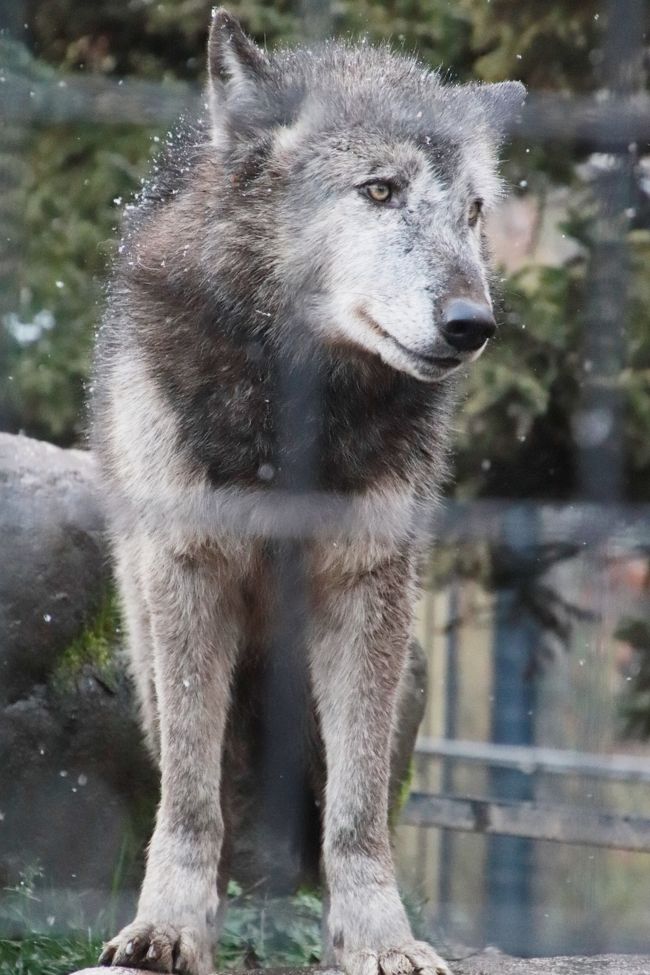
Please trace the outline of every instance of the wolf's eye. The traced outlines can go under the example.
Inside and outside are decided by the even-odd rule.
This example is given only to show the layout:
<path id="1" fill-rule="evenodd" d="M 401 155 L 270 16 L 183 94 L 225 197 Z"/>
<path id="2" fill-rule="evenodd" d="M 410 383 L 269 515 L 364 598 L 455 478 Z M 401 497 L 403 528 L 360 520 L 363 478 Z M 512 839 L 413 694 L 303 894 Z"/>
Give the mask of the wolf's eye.
<path id="1" fill-rule="evenodd" d="M 375 203 L 386 203 L 390 201 L 392 196 L 392 188 L 388 183 L 382 182 L 369 183 L 364 187 L 366 195 Z"/>
<path id="2" fill-rule="evenodd" d="M 473 200 L 468 209 L 468 223 L 470 227 L 475 227 L 483 210 L 483 199 L 478 198 Z"/>

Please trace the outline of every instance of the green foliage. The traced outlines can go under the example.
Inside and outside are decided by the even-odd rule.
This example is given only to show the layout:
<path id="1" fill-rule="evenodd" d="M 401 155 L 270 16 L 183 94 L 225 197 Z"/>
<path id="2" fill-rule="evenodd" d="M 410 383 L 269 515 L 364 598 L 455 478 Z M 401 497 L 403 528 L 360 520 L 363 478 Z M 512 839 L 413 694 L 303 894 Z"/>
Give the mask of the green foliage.
<path id="1" fill-rule="evenodd" d="M 0 920 L 3 930 L 10 930 L 14 931 L 29 930 L 36 926 L 36 907 L 40 902 L 37 889 L 42 882 L 42 870 L 38 864 L 33 864 L 21 873 L 19 882 L 14 886 L 4 888 L 2 901 L 0 901 Z"/>
<path id="2" fill-rule="evenodd" d="M 492 81 L 515 76 L 538 88 L 593 89 L 606 22 L 597 0 L 586 0 L 570 5 L 563 0 L 546 3 L 542 8 L 512 0 L 461 0 L 457 3 L 439 0 L 339 0 L 330 5 L 331 27 L 338 35 L 366 33 L 371 40 L 390 39 L 418 52 L 422 58 L 464 77 L 470 75 Z M 124 4 L 117 0 L 79 4 L 77 0 L 41 0 L 33 5 L 34 15 L 30 25 L 34 48 L 43 60 L 67 68 L 160 78 L 167 75 L 194 80 L 203 73 L 203 53 L 211 7 L 209 0 L 165 0 Z M 294 0 L 232 0 L 226 5 L 254 37 L 271 45 L 294 42 L 305 36 L 303 5 Z"/>
<path id="3" fill-rule="evenodd" d="M 522 3 L 518 0 L 461 0 L 459 5 L 472 24 L 472 45 L 477 56 L 473 66 L 474 75 L 491 82 L 510 77 L 520 78 L 533 88 L 544 89 L 591 90 L 596 84 L 595 70 L 600 62 L 600 50 L 605 22 L 601 16 L 602 4 L 595 0 L 582 0 L 578 3 L 568 4 L 563 0 L 552 0 L 541 5 Z"/>
<path id="4" fill-rule="evenodd" d="M 407 802 L 411 791 L 415 774 L 415 763 L 411 757 L 404 780 L 399 784 L 399 788 L 393 805 L 389 812 L 389 826 L 392 831 L 398 823 L 402 813 Z"/>
<path id="5" fill-rule="evenodd" d="M 0 905 L 0 929 L 11 932 L 11 937 L 0 939 L 0 975 L 68 975 L 72 972 L 95 964 L 101 947 L 101 939 L 96 932 L 98 927 L 84 929 L 82 924 L 76 929 L 54 933 L 55 917 L 42 918 L 42 900 L 45 887 L 41 870 L 36 864 L 24 871 L 18 884 L 10 888 L 5 888 Z"/>
<path id="6" fill-rule="evenodd" d="M 217 959 L 219 968 L 240 968 L 268 965 L 294 967 L 318 963 L 321 955 L 320 925 L 322 912 L 322 902 L 314 892 L 302 891 L 289 898 L 263 898 L 244 893 L 237 883 L 231 882 L 229 889 L 229 905 Z M 101 949 L 103 935 L 114 927 L 106 914 L 90 922 L 81 916 L 78 926 L 66 932 L 38 933 L 0 940 L 0 975 L 68 975 L 73 971 L 95 965 Z M 19 885 L 9 890 L 0 906 L 0 921 L 6 929 L 9 921 L 15 930 L 29 932 L 42 930 L 38 910 L 43 884 L 40 870 L 34 868 L 25 873 Z"/>
<path id="7" fill-rule="evenodd" d="M 53 676 L 54 685 L 64 690 L 77 677 L 84 666 L 89 665 L 102 674 L 103 679 L 111 681 L 114 673 L 114 660 L 115 648 L 120 632 L 120 616 L 116 593 L 111 589 L 106 594 L 94 620 L 67 648 L 61 656 Z"/>
<path id="8" fill-rule="evenodd" d="M 576 264 L 568 268 L 529 268 L 513 276 L 506 284 L 505 304 L 508 311 L 499 339 L 470 373 L 466 403 L 460 419 L 461 428 L 458 462 L 459 481 L 465 494 L 529 495 L 542 488 L 546 496 L 568 492 L 571 486 L 571 435 L 568 425 L 579 395 L 579 366 L 580 328 L 574 311 L 584 284 L 584 265 Z M 477 444 L 484 444 L 478 453 Z"/>
<path id="9" fill-rule="evenodd" d="M 205 42 L 212 4 L 203 0 L 163 0 L 157 3 L 109 3 L 80 5 L 76 0 L 50 0 L 37 3 L 32 29 L 38 55 L 51 63 L 70 69 L 81 69 L 121 75 L 134 74 L 145 77 L 172 77 L 194 79 L 203 75 Z M 470 69 L 474 58 L 470 43 L 472 11 L 465 11 L 444 0 L 404 0 L 386 3 L 381 0 L 341 0 L 331 6 L 332 30 L 339 35 L 365 34 L 372 40 L 391 38 L 411 49 L 416 48 L 422 58 L 464 74 Z M 302 13 L 302 5 L 294 0 L 232 0 L 227 6 L 253 36 L 271 46 L 294 42 L 304 38 L 306 25 Z"/>
<path id="10" fill-rule="evenodd" d="M 237 883 L 231 882 L 229 888 L 229 904 L 222 936 L 220 940 L 218 961 L 220 967 L 241 968 L 256 966 L 298 966 L 318 963 L 321 955 L 321 943 L 320 930 L 322 907 L 321 899 L 313 892 L 301 891 L 292 897 L 267 899 L 257 898 L 252 894 L 245 894 Z"/>
<path id="11" fill-rule="evenodd" d="M 622 702 L 622 709 L 625 731 L 628 736 L 644 740 L 650 740 L 650 622 L 645 619 L 630 618 L 622 620 L 616 631 L 615 636 L 631 645 L 636 655 L 637 669 Z"/>
<path id="12" fill-rule="evenodd" d="M 591 364 L 584 354 L 583 333 L 589 325 L 589 251 L 560 267 L 527 267 L 504 282 L 504 326 L 490 351 L 470 369 L 465 407 L 460 415 L 456 468 L 459 493 L 465 496 L 484 495 L 567 499 L 576 489 L 576 449 L 573 426 L 590 373 Z M 632 230 L 628 235 L 630 278 L 625 363 L 613 380 L 622 400 L 624 415 L 625 494 L 630 499 L 641 500 L 650 497 L 650 447 L 647 436 L 650 413 L 650 286 L 646 269 L 650 251 L 650 232 Z"/>
<path id="13" fill-rule="evenodd" d="M 22 184 L 16 189 L 23 215 L 22 233 L 18 243 L 20 258 L 11 286 L 11 298 L 5 295 L 5 330 L 0 382 L 0 411 L 8 428 L 20 428 L 31 435 L 67 444 L 80 439 L 85 426 L 84 385 L 89 373 L 93 333 L 98 320 L 102 281 L 114 243 L 118 220 L 116 200 L 130 197 L 138 185 L 138 178 L 145 166 L 150 144 L 149 131 L 87 124 L 37 129 L 30 133 L 23 144 L 26 163 Z"/>
<path id="14" fill-rule="evenodd" d="M 102 942 L 89 935 L 86 939 L 80 936 L 58 937 L 49 937 L 45 935 L 34 935 L 18 940 L 0 939 L 0 975 L 68 975 L 72 972 L 96 965 Z"/>

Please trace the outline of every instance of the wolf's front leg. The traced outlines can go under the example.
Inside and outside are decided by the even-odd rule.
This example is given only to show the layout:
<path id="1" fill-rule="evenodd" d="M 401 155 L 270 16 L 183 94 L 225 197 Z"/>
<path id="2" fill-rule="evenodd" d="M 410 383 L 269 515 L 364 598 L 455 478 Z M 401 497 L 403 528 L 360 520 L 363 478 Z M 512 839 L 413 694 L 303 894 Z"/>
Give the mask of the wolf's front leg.
<path id="1" fill-rule="evenodd" d="M 327 775 L 323 854 L 330 899 L 328 926 L 336 958 L 349 975 L 405 975 L 417 971 L 429 975 L 449 975 L 445 963 L 428 944 L 414 940 L 397 890 L 388 832 L 388 803 L 391 735 L 400 673 L 406 657 L 410 629 L 412 573 L 408 557 L 395 557 L 352 579 L 343 572 L 338 580 L 330 570 L 318 582 L 318 613 L 312 651 L 312 673 L 326 751 Z"/>
<path id="2" fill-rule="evenodd" d="M 229 699 L 230 682 L 238 643 L 240 613 L 239 588 L 224 560 L 183 558 L 159 552 L 151 553 L 143 576 L 147 581 L 147 600 L 152 620 L 155 682 L 159 711 L 161 739 L 161 798 L 155 829 L 148 852 L 147 867 L 135 920 L 106 945 L 99 962 L 104 965 L 125 966 L 161 972 L 180 972 L 186 975 L 205 975 L 212 970 L 212 935 L 217 909 L 217 870 L 224 829 L 219 798 L 222 743 Z"/>

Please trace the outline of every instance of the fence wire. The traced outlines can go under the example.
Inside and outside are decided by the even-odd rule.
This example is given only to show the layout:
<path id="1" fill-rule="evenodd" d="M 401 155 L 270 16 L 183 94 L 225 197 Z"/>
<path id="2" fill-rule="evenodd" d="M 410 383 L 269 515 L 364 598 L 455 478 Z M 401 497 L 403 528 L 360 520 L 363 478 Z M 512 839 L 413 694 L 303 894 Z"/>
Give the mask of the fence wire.
<path id="1" fill-rule="evenodd" d="M 603 153 L 608 161 L 592 184 L 598 212 L 591 237 L 586 307 L 582 310 L 584 359 L 592 364 L 576 421 L 579 494 L 574 503 L 556 506 L 508 500 L 448 504 L 413 528 L 423 538 L 435 536 L 439 547 L 482 543 L 506 550 L 519 566 L 572 557 L 586 548 L 650 552 L 650 507 L 623 502 L 623 403 L 615 381 L 625 361 L 629 279 L 628 214 L 636 205 L 639 152 L 650 140 L 650 97 L 644 87 L 644 3 L 640 0 L 608 0 L 601 94 L 584 96 L 531 92 L 522 116 L 509 135 L 530 145 L 573 145 L 576 154 Z M 275 582 L 275 616 L 263 716 L 265 748 L 262 764 L 267 784 L 268 828 L 275 844 L 286 846 L 288 859 L 305 842 L 309 817 L 304 756 L 297 744 L 296 727 L 307 727 L 307 675 L 302 652 L 310 619 L 302 542 L 311 535 L 353 529 L 357 513 L 355 500 L 318 490 L 315 474 L 318 459 L 322 392 L 316 371 L 305 364 L 301 372 L 285 363 L 281 374 L 278 451 L 284 459 L 272 489 L 219 498 L 172 496 L 146 511 L 151 524 L 203 519 L 207 528 L 227 517 L 233 532 L 267 536 L 271 547 Z M 453 740 L 459 731 L 452 706 L 445 711 L 445 739 L 420 741 L 419 755 L 444 760 L 443 795 L 414 793 L 405 811 L 406 824 L 513 837 L 518 841 L 497 848 L 499 870 L 507 860 L 511 868 L 506 878 L 493 871 L 491 896 L 496 904 L 502 897 L 505 909 L 492 938 L 511 950 L 525 950 L 527 927 L 513 935 L 514 913 L 530 922 L 532 893 L 525 872 L 530 869 L 531 849 L 520 842 L 542 839 L 650 851 L 650 819 L 617 816 L 601 811 L 549 807 L 536 803 L 533 772 L 576 773 L 648 783 L 650 767 L 644 759 L 612 758 L 534 748 L 530 701 L 521 679 L 522 646 L 537 638 L 520 617 L 525 632 L 517 643 L 510 619 L 501 640 L 509 649 L 495 678 L 492 732 L 496 743 L 483 746 Z M 28 127 L 90 122 L 114 125 L 172 125 L 179 116 L 193 117 L 202 94 L 190 85 L 81 76 L 39 68 L 26 53 L 21 62 L 4 67 L 0 95 L 0 111 L 18 153 Z M 492 767 L 492 788 L 498 799 L 453 796 L 455 763 L 464 761 Z M 329 36 L 333 22 L 331 6 L 316 0 L 303 0 L 304 37 L 311 41 Z M 452 896 L 453 850 L 445 833 L 440 857 L 443 906 Z M 25 8 L 14 2 L 3 8 L 7 33 L 22 36 Z M 452 635 L 447 678 L 453 699 L 460 693 Z M 125 504 L 119 517 L 139 519 Z"/>

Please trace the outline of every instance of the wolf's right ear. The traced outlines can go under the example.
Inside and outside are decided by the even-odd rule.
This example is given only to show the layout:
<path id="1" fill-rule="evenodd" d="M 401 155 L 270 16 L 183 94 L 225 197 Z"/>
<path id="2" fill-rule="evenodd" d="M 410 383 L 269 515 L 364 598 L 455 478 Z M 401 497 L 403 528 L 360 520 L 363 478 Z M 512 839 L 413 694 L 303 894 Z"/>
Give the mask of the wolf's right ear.
<path id="1" fill-rule="evenodd" d="M 224 148 L 232 140 L 235 129 L 244 131 L 253 124 L 259 110 L 259 89 L 268 72 L 268 62 L 265 54 L 244 32 L 239 22 L 223 8 L 214 8 L 208 42 L 208 98 L 210 110 L 213 143 Z"/>
<path id="2" fill-rule="evenodd" d="M 211 94 L 218 99 L 226 95 L 229 87 L 235 88 L 244 85 L 253 86 L 261 80 L 266 73 L 267 61 L 265 54 L 244 32 L 238 21 L 223 8 L 214 8 L 208 42 L 208 72 Z"/>

